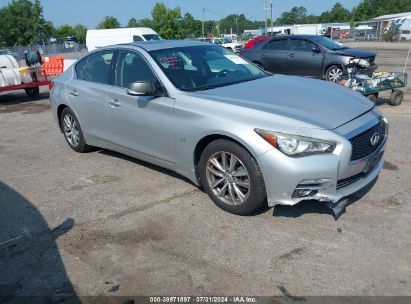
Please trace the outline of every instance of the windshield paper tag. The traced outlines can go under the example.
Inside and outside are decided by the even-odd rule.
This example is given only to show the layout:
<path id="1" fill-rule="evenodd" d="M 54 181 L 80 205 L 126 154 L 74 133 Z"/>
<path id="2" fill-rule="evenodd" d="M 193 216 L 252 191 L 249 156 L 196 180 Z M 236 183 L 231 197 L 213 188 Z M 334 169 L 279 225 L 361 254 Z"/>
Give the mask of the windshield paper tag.
<path id="1" fill-rule="evenodd" d="M 224 55 L 225 57 L 231 61 L 236 64 L 247 64 L 249 63 L 240 57 L 236 55 Z"/>

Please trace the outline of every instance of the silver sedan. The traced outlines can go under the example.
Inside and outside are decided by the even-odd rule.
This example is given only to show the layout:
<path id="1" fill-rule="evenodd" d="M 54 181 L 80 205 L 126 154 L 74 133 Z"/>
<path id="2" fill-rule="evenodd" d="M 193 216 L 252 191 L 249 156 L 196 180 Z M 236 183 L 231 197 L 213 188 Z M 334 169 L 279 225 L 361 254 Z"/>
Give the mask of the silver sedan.
<path id="1" fill-rule="evenodd" d="M 140 42 L 103 48 L 89 54 L 81 59 L 54 81 L 51 97 L 53 114 L 70 147 L 77 152 L 85 152 L 92 146 L 113 150 L 175 171 L 198 185 L 203 187 L 215 204 L 226 211 L 242 215 L 250 214 L 264 206 L 273 206 L 277 204 L 293 205 L 305 200 L 317 200 L 333 205 L 375 181 L 383 165 L 383 155 L 388 133 L 388 123 L 379 110 L 363 96 L 340 86 L 322 81 L 291 76 L 269 75 L 235 54 L 221 47 L 206 43 L 185 41 L 159 41 L 155 42 Z"/>

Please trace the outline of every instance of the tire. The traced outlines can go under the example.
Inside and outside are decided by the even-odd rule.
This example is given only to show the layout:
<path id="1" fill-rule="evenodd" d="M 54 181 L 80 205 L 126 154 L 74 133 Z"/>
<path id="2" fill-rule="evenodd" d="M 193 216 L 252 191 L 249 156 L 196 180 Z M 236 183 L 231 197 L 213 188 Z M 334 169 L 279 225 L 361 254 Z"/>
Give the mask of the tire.
<path id="1" fill-rule="evenodd" d="M 343 75 L 343 70 L 341 66 L 337 65 L 333 65 L 329 67 L 328 67 L 326 71 L 325 76 L 326 80 L 332 82 L 337 82 L 339 78 L 339 77 Z"/>
<path id="2" fill-rule="evenodd" d="M 67 142 L 70 147 L 75 151 L 81 153 L 87 152 L 91 148 L 86 143 L 83 134 L 78 120 L 76 116 L 73 111 L 69 108 L 65 108 L 61 113 L 60 122 L 60 127 Z"/>
<path id="3" fill-rule="evenodd" d="M 25 89 L 26 94 L 30 97 L 32 98 L 36 98 L 39 97 L 40 93 L 39 87 L 33 87 L 35 88 L 31 88 Z"/>
<path id="4" fill-rule="evenodd" d="M 403 100 L 404 94 L 402 90 L 395 90 L 397 91 L 393 91 L 388 102 L 389 105 L 393 106 L 397 106 L 401 104 Z"/>
<path id="5" fill-rule="evenodd" d="M 378 98 L 376 94 L 370 94 L 372 95 L 368 95 L 367 98 L 372 102 L 375 104 L 377 103 L 377 100 Z"/>
<path id="6" fill-rule="evenodd" d="M 222 139 L 218 139 L 208 144 L 203 151 L 199 162 L 200 176 L 202 185 L 209 196 L 218 207 L 228 212 L 239 215 L 249 215 L 262 208 L 266 203 L 266 191 L 262 173 L 257 163 L 248 151 L 239 145 L 231 141 Z M 223 160 L 225 154 L 225 163 Z"/>

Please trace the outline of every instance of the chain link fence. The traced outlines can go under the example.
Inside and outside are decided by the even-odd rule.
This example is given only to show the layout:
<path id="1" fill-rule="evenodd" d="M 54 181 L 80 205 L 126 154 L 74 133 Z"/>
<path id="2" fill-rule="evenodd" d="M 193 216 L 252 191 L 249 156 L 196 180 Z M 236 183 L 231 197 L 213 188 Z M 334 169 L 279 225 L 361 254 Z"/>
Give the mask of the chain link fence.
<path id="1" fill-rule="evenodd" d="M 41 45 L 37 44 L 33 45 L 21 46 L 17 45 L 10 47 L 0 47 L 0 54 L 8 54 L 12 55 L 19 61 L 24 59 L 24 52 L 38 52 L 42 55 L 47 56 L 63 56 L 67 59 L 77 59 L 88 53 L 86 45 L 74 43 L 67 42 L 61 44 Z"/>

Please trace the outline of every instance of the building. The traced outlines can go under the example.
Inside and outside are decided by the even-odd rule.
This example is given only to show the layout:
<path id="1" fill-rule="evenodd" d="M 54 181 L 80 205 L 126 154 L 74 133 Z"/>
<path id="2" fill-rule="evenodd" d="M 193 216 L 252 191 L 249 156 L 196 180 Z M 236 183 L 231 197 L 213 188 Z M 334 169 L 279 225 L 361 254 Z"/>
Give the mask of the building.
<path id="1" fill-rule="evenodd" d="M 395 29 L 395 40 L 411 40 L 411 12 L 406 12 L 404 13 L 385 15 L 381 16 L 368 21 L 358 22 L 356 28 L 358 30 L 367 30 L 369 34 L 372 33 L 377 40 L 381 40 L 383 34 L 388 32 L 391 28 Z"/>

